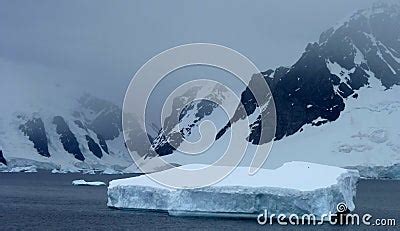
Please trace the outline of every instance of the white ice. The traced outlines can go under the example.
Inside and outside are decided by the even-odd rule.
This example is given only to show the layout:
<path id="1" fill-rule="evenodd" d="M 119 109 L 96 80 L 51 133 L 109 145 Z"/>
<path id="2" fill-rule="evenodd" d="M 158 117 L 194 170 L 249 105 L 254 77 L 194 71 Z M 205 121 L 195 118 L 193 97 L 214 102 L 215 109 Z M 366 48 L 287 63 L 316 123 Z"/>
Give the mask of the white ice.
<path id="1" fill-rule="evenodd" d="M 101 173 L 104 174 L 120 174 L 122 173 L 111 168 L 107 168 Z"/>
<path id="2" fill-rule="evenodd" d="M 84 180 L 74 180 L 73 182 L 72 180 L 72 185 L 79 186 L 104 186 L 107 185 L 103 182 L 98 181 L 88 182 Z"/>
<path id="3" fill-rule="evenodd" d="M 21 172 L 30 173 L 37 172 L 37 170 L 35 166 L 28 166 L 26 167 L 14 167 L 9 170 L 9 172 Z"/>
<path id="4" fill-rule="evenodd" d="M 187 215 L 193 213 L 205 213 L 211 216 L 218 214 L 231 214 L 232 216 L 257 214 L 265 209 L 272 213 L 295 214 L 300 215 L 307 214 L 322 215 L 330 212 L 335 213 L 337 203 L 345 202 L 350 210 L 354 210 L 355 206 L 353 202 L 356 191 L 356 184 L 359 178 L 357 170 L 347 170 L 342 168 L 303 162 L 289 162 L 277 169 L 261 169 L 255 176 L 248 175 L 248 167 L 239 167 L 221 181 L 214 185 L 196 189 L 174 189 L 163 186 L 155 182 L 145 175 L 136 177 L 116 180 L 111 181 L 108 188 L 108 206 L 123 209 L 138 209 L 165 210 L 175 215 Z M 168 170 L 151 174 L 162 174 L 169 177 L 181 178 L 186 176 L 178 175 L 174 167 Z M 199 165 L 186 165 L 185 168 L 199 167 Z"/>

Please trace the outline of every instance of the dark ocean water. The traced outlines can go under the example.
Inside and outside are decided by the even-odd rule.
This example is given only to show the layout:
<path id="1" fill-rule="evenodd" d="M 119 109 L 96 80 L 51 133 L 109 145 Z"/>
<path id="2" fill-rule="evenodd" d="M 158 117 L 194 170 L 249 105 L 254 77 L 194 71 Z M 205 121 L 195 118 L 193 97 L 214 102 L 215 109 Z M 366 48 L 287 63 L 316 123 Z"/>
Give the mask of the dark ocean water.
<path id="1" fill-rule="evenodd" d="M 88 181 L 100 180 L 106 182 L 116 178 L 121 178 L 121 175 L 93 175 L 71 174 L 53 174 L 40 172 L 42 173 L 0 173 L 0 230 L 140 230 L 266 230 L 354 230 L 358 229 L 363 230 L 368 229 L 375 230 L 377 226 L 343 226 L 326 224 L 322 226 L 281 226 L 277 224 L 260 226 L 255 219 L 239 219 L 192 217 L 174 217 L 162 212 L 126 211 L 111 209 L 106 206 L 107 198 L 106 193 L 107 187 L 72 186 L 71 181 L 77 179 L 84 179 Z M 375 218 L 397 218 L 397 231 L 400 226 L 400 181 L 389 181 L 361 180 L 358 186 L 356 202 L 356 214 L 370 213 Z M 396 231 L 396 227 L 380 227 L 384 230 L 392 229 Z"/>

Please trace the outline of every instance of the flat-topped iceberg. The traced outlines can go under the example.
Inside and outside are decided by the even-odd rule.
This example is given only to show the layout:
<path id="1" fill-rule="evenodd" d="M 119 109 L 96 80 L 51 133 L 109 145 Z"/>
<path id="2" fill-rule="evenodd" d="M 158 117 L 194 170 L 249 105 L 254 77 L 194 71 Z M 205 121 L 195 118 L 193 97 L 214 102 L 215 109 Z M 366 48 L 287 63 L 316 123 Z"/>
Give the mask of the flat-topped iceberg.
<path id="1" fill-rule="evenodd" d="M 266 210 L 270 213 L 281 214 L 295 214 L 299 215 L 310 214 L 319 215 L 337 212 L 336 207 L 339 203 L 345 203 L 350 211 L 354 210 L 355 206 L 353 202 L 356 192 L 356 187 L 359 176 L 358 171 L 323 165 L 303 162 L 289 162 L 276 169 L 262 169 L 254 175 L 249 175 L 248 167 L 239 167 L 221 181 L 211 186 L 194 189 L 175 189 L 160 185 L 145 175 L 110 181 L 108 189 L 108 206 L 121 209 L 137 209 L 164 210 L 174 215 L 202 215 L 217 216 L 221 215 L 236 216 L 245 216 L 254 215 Z M 169 177 L 186 177 L 178 174 L 174 167 L 168 170 L 151 174 L 163 174 Z M 183 168 L 198 168 L 200 165 L 187 165 Z"/>

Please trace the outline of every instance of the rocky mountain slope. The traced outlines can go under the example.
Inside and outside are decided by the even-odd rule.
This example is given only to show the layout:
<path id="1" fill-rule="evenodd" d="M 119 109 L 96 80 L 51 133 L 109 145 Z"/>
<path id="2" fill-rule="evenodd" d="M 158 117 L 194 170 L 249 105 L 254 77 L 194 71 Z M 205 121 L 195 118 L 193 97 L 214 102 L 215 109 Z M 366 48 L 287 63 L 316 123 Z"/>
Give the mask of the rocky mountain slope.
<path id="1" fill-rule="evenodd" d="M 163 122 L 157 136 L 151 137 L 142 130 L 137 122 L 133 119 L 132 131 L 129 131 L 127 145 L 131 150 L 148 160 L 154 160 L 154 153 L 175 164 L 198 163 L 186 159 L 176 150 L 185 139 L 194 140 L 199 138 L 199 126 L 205 120 L 212 120 L 217 130 L 214 145 L 197 159 L 203 164 L 216 159 L 229 141 L 231 127 L 247 117 L 251 122 L 246 140 L 254 147 L 274 141 L 274 146 L 265 167 L 277 167 L 288 161 L 296 160 L 359 168 L 365 176 L 378 177 L 400 177 L 398 166 L 400 162 L 400 127 L 397 121 L 400 115 L 400 6 L 379 4 L 365 10 L 360 10 L 342 22 L 322 33 L 318 41 L 307 45 L 299 60 L 290 67 L 280 67 L 262 72 L 262 76 L 270 85 L 276 108 L 277 122 L 275 135 L 260 140 L 260 128 L 268 132 L 269 124 L 262 121 L 272 112 L 265 110 L 260 113 L 256 108 L 265 109 L 265 105 L 257 105 L 248 87 L 241 94 L 241 101 L 246 110 L 237 110 L 233 118 L 226 118 L 217 103 L 236 108 L 218 86 L 196 86 L 174 100 L 172 113 Z M 36 86 L 38 98 L 24 93 L 32 91 L 32 86 L 26 86 L 9 78 L 15 86 L 1 85 L 0 98 L 18 100 L 3 100 L 2 108 L 6 108 L 0 118 L 0 162 L 8 167 L 34 165 L 41 168 L 74 170 L 91 169 L 103 170 L 110 168 L 120 170 L 132 163 L 123 141 L 121 123 L 121 109 L 113 104 L 90 95 L 76 94 L 72 97 L 69 87 L 48 84 Z M 209 100 L 190 101 L 207 88 Z M 143 145 L 142 139 L 151 139 L 151 147 Z M 258 74 L 248 84 L 256 84 Z"/>
<path id="2" fill-rule="evenodd" d="M 133 163 L 125 147 L 122 135 L 121 120 L 121 108 L 108 101 L 101 99 L 70 86 L 55 84 L 52 80 L 36 79 L 30 79 L 25 76 L 2 76 L 7 84 L 1 86 L 2 111 L 0 119 L 0 160 L 3 169 L 10 170 L 17 167 L 33 166 L 39 169 L 56 169 L 60 171 L 88 171 L 121 170 Z"/>
<path id="3" fill-rule="evenodd" d="M 341 166 L 362 168 L 365 175 L 384 176 L 396 174 L 392 167 L 389 174 L 385 169 L 368 173 L 363 166 L 389 166 L 400 161 L 399 144 L 400 127 L 396 119 L 399 115 L 400 53 L 400 7 L 396 5 L 377 4 L 369 9 L 359 11 L 344 21 L 322 33 L 318 42 L 308 44 L 304 52 L 296 63 L 289 67 L 280 67 L 262 72 L 263 76 L 270 86 L 276 106 L 277 124 L 275 136 L 260 140 L 260 129 L 263 125 L 266 132 L 269 124 L 263 123 L 263 118 L 268 116 L 269 111 L 264 111 L 257 115 L 257 108 L 265 105 L 257 105 L 248 87 L 241 95 L 241 101 L 246 110 L 240 110 L 220 128 L 216 136 L 217 143 L 226 142 L 227 131 L 239 121 L 247 117 L 255 118 L 250 126 L 247 140 L 253 145 L 262 145 L 274 139 L 275 144 L 266 166 L 276 167 L 289 160 L 301 160 Z M 183 129 L 196 128 L 200 122 L 200 118 L 188 126 L 182 125 Z M 206 152 L 212 156 L 217 150 L 210 149 Z M 173 155 L 168 158 L 176 162 L 180 159 Z M 194 107 L 191 112 L 186 113 L 196 115 L 197 111 Z M 210 107 L 209 118 L 213 118 L 212 106 Z M 188 133 L 182 133 L 182 137 L 188 137 Z M 254 79 L 249 84 L 254 84 L 258 81 Z M 160 151 L 160 155 L 166 154 Z"/>
<path id="4" fill-rule="evenodd" d="M 318 42 L 308 44 L 300 59 L 291 67 L 281 67 L 263 72 L 264 77 L 268 82 L 273 93 L 277 112 L 277 126 L 276 139 L 280 139 L 298 132 L 306 124 L 320 125 L 338 119 L 346 104 L 346 100 L 350 97 L 356 98 L 360 95 L 356 92 L 364 87 L 371 87 L 371 83 L 376 77 L 387 90 L 400 83 L 400 10 L 399 6 L 377 5 L 370 9 L 357 12 L 347 21 L 322 33 Z M 252 125 L 253 130 L 248 139 L 255 144 L 267 142 L 259 140 L 258 126 L 262 126 L 259 120 Z M 247 88 L 242 95 L 242 103 L 250 108 L 259 106 L 248 103 L 252 98 L 248 99 L 245 97 L 251 94 Z M 251 112 L 252 108 L 245 111 Z M 318 118 L 319 122 L 313 122 Z"/>

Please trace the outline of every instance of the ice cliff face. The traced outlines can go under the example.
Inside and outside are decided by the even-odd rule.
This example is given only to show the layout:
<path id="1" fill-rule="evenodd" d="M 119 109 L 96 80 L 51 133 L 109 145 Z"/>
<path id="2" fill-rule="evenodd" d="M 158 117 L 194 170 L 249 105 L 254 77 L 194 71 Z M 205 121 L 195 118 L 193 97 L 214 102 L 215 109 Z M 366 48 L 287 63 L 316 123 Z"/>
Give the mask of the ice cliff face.
<path id="1" fill-rule="evenodd" d="M 158 184 L 147 176 L 142 176 L 111 181 L 108 188 L 108 206 L 123 209 L 136 209 L 165 210 L 174 215 L 181 215 L 228 216 L 256 216 L 265 209 L 271 214 L 295 214 L 299 216 L 306 214 L 313 214 L 317 216 L 330 213 L 336 213 L 338 203 L 345 203 L 351 212 L 355 207 L 353 201 L 356 191 L 356 186 L 359 176 L 358 172 L 335 167 L 301 162 L 290 162 L 275 170 L 262 170 L 255 175 L 249 176 L 247 168 L 241 167 L 237 168 L 223 180 L 211 186 L 193 189 L 184 187 L 175 189 Z M 171 169 L 162 172 L 150 174 L 162 174 L 171 178 L 177 178 L 181 177 L 176 169 Z M 207 166 L 188 165 L 183 167 L 196 169 Z M 219 166 L 213 168 L 224 168 Z"/>

